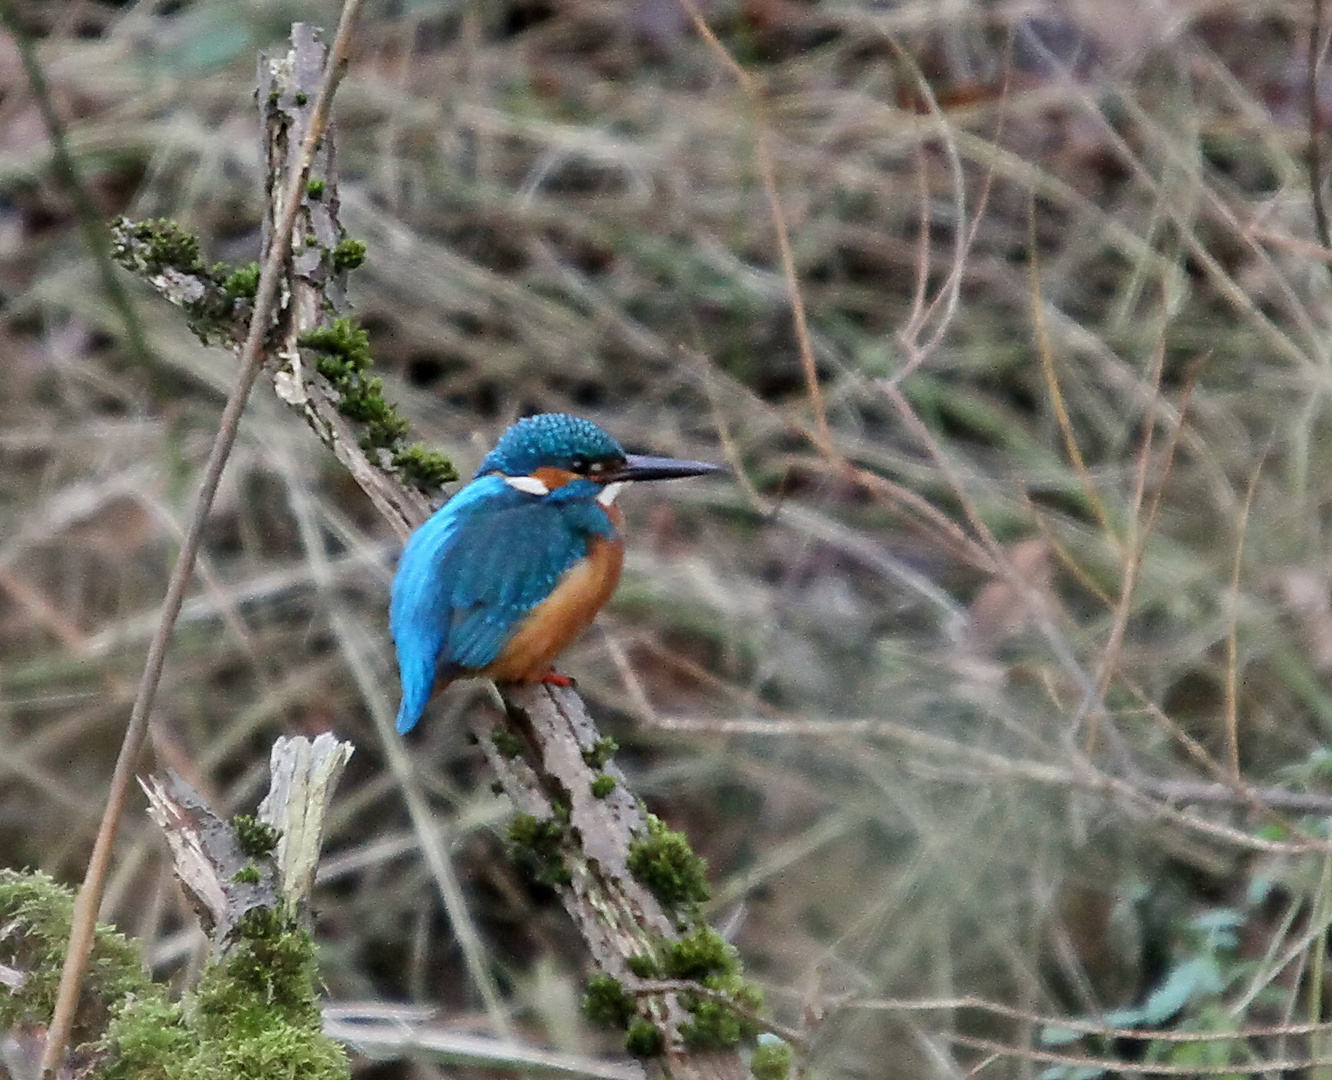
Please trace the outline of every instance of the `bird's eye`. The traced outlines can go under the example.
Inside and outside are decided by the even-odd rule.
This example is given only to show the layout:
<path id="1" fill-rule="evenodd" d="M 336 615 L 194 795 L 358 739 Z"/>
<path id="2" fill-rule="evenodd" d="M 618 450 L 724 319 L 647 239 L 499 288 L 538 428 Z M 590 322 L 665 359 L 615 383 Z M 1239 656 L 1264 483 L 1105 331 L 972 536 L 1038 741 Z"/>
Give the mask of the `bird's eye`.
<path id="1" fill-rule="evenodd" d="M 588 458 L 581 456 L 574 456 L 570 462 L 570 470 L 579 474 L 587 474 L 590 468 Z"/>
<path id="2" fill-rule="evenodd" d="M 591 463 L 586 470 L 587 474 L 593 476 L 598 475 L 605 471 L 606 466 L 604 462 L 597 461 Z"/>

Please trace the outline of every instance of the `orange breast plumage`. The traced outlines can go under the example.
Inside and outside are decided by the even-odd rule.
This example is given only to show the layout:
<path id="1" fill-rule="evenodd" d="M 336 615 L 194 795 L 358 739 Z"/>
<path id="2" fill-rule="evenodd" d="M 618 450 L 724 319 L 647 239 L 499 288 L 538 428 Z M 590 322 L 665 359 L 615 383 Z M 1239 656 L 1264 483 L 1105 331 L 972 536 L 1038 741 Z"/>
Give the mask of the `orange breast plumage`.
<path id="1" fill-rule="evenodd" d="M 619 580 L 623 559 L 622 516 L 617 506 L 605 508 L 615 529 L 611 537 L 593 536 L 589 539 L 587 555 L 566 572 L 546 599 L 529 612 L 496 659 L 481 672 L 495 680 L 519 682 L 539 681 L 551 671 L 554 660 L 588 627 L 613 593 Z"/>

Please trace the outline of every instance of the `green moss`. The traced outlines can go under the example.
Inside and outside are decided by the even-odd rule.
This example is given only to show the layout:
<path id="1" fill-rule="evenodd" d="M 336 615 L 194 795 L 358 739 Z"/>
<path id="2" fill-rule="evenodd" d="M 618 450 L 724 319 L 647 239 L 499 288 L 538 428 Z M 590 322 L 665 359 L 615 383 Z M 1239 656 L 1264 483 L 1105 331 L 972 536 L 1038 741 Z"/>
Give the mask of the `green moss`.
<path id="1" fill-rule="evenodd" d="M 635 1014 L 636 1002 L 618 980 L 603 972 L 598 972 L 589 977 L 582 1001 L 582 1011 L 589 1020 L 602 1026 L 623 1030 L 628 1027 Z"/>
<path id="2" fill-rule="evenodd" d="M 231 299 L 253 299 L 257 293 L 261 268 L 259 263 L 253 262 L 247 265 L 230 270 L 224 265 L 214 269 L 215 280 L 220 276 L 221 286 L 226 295 Z"/>
<path id="3" fill-rule="evenodd" d="M 260 883 L 261 878 L 259 870 L 254 864 L 250 863 L 238 870 L 232 877 L 233 883 L 256 885 Z"/>
<path id="4" fill-rule="evenodd" d="M 710 927 L 704 925 L 697 928 L 676 941 L 663 944 L 660 957 L 661 968 L 667 977 L 677 979 L 702 979 L 715 975 L 733 975 L 740 971 L 738 952 Z"/>
<path id="5" fill-rule="evenodd" d="M 297 106 L 305 106 L 308 101 L 308 95 L 303 91 L 298 91 L 294 96 L 294 101 Z"/>
<path id="6" fill-rule="evenodd" d="M 759 1043 L 750 1060 L 750 1070 L 754 1080 L 789 1080 L 791 1070 L 793 1063 L 793 1053 L 789 1044 L 774 1036 L 759 1036 Z"/>
<path id="7" fill-rule="evenodd" d="M 632 1055 L 641 1058 L 654 1057 L 661 1053 L 664 1040 L 661 1032 L 653 1022 L 644 1018 L 638 1018 L 631 1023 L 625 1037 L 625 1051 Z"/>
<path id="8" fill-rule="evenodd" d="M 452 462 L 443 454 L 427 449 L 423 443 L 418 442 L 394 451 L 392 459 L 393 464 L 401 470 L 405 479 L 419 488 L 428 491 L 458 479 L 458 474 Z"/>
<path id="9" fill-rule="evenodd" d="M 382 380 L 367 375 L 373 363 L 366 331 L 349 318 L 338 318 L 329 325 L 302 334 L 298 343 L 316 354 L 315 368 L 331 384 L 337 395 L 337 407 L 342 414 L 364 426 L 360 445 L 372 459 L 379 450 L 386 451 L 392 464 L 402 470 L 403 477 L 425 491 L 456 478 L 456 472 L 447 458 L 418 444 L 403 446 L 403 440 L 409 429 L 407 422 L 384 396 Z"/>
<path id="10" fill-rule="evenodd" d="M 757 1028 L 749 1014 L 762 1010 L 763 996 L 760 989 L 742 977 L 738 952 L 710 927 L 700 926 L 676 941 L 661 944 L 656 960 L 666 978 L 696 981 L 701 986 L 724 995 L 726 1000 L 686 993 L 681 994 L 681 1003 L 691 1015 L 691 1020 L 680 1028 L 681 1036 L 689 1046 L 714 1049 L 732 1046 L 756 1036 Z"/>
<path id="11" fill-rule="evenodd" d="M 503 756 L 510 759 L 517 758 L 522 754 L 524 746 L 522 739 L 513 732 L 505 728 L 497 727 L 492 734 L 492 741 L 497 751 Z"/>
<path id="12" fill-rule="evenodd" d="M 320 354 L 318 362 L 320 372 L 334 384 L 362 373 L 374 364 L 370 351 L 368 333 L 350 318 L 335 319 L 330 325 L 309 330 L 300 336 L 298 344 Z"/>
<path id="13" fill-rule="evenodd" d="M 146 251 L 117 246 L 113 253 L 119 262 L 131 271 L 155 274 L 165 269 L 174 269 L 188 275 L 208 276 L 201 260 L 198 236 L 188 232 L 172 219 L 162 219 L 132 222 L 120 217 L 112 226 L 124 231 L 127 236 L 146 246 Z"/>
<path id="14" fill-rule="evenodd" d="M 355 269 L 363 265 L 366 259 L 367 249 L 364 242 L 348 238 L 343 238 L 332 251 L 332 260 L 335 270 L 344 271 Z"/>
<path id="15" fill-rule="evenodd" d="M 753 1019 L 737 1010 L 732 1004 L 742 1006 L 749 1013 L 756 1013 L 762 1008 L 763 1000 L 761 990 L 735 976 L 727 977 L 712 977 L 703 980 L 704 985 L 727 995 L 728 1001 L 691 994 L 681 994 L 681 1002 L 693 1019 L 680 1027 L 681 1036 L 687 1045 L 704 1049 L 719 1049 L 733 1046 L 756 1037 L 758 1029 Z"/>
<path id="16" fill-rule="evenodd" d="M 277 913 L 261 907 L 243 916 L 228 956 L 207 966 L 196 991 L 182 1003 L 168 1002 L 164 990 L 145 976 L 136 945 L 108 927 L 99 925 L 72 1034 L 74 1044 L 90 1045 L 98 1058 L 98 1080 L 267 1080 L 274 1077 L 299 1077 L 303 1080 L 347 1080 L 350 1074 L 345 1052 L 323 1034 L 315 988 L 317 981 L 314 944 L 307 931 Z M 46 1023 L 53 1008 L 73 909 L 73 893 L 42 874 L 0 870 L 0 920 L 7 928 L 0 951 L 0 961 L 26 974 L 19 991 L 0 993 L 0 1022 L 6 1029 Z"/>
<path id="17" fill-rule="evenodd" d="M 681 833 L 672 830 L 653 814 L 647 817 L 648 836 L 636 838 L 631 844 L 628 867 L 633 876 L 645 885 L 662 904 L 669 906 L 680 906 L 705 901 L 711 893 L 706 879 L 707 863 L 693 852 L 686 837 Z"/>
<path id="18" fill-rule="evenodd" d="M 618 743 L 613 738 L 606 736 L 598 739 L 591 748 L 583 750 L 581 755 L 585 763 L 590 768 L 601 770 L 611 758 L 619 749 Z"/>
<path id="19" fill-rule="evenodd" d="M 182 1064 L 192 1058 L 198 1048 L 198 1042 L 187 1026 L 184 1009 L 180 1003 L 167 1001 L 162 993 L 151 993 L 129 999 L 117 1008 L 99 1047 L 108 1062 L 98 1073 L 99 1080 L 174 1080 L 182 1074 Z"/>
<path id="20" fill-rule="evenodd" d="M 129 1000 L 112 1021 L 100 1047 L 108 1055 L 108 1064 L 98 1075 L 100 1080 L 267 1080 L 271 1077 L 298 1077 L 307 1080 L 347 1080 L 350 1074 L 344 1050 L 322 1033 L 320 1012 L 315 994 L 317 978 L 314 945 L 308 933 L 282 915 L 267 908 L 255 908 L 242 918 L 228 956 L 207 966 L 196 991 L 181 1005 L 168 1002 L 156 991 Z"/>
<path id="21" fill-rule="evenodd" d="M 324 179 L 312 179 L 308 182 L 307 189 L 307 194 L 310 199 L 318 201 L 322 199 L 325 192 L 326 185 Z"/>
<path id="22" fill-rule="evenodd" d="M 71 924 L 74 899 L 72 892 L 41 872 L 24 872 L 0 869 L 0 921 L 7 929 L 0 943 L 0 963 L 24 973 L 24 983 L 16 992 L 0 991 L 0 1029 L 9 1030 L 26 1025 L 45 1025 L 53 1010 Z M 107 925 L 98 925 L 73 1029 L 73 1043 L 87 1042 L 100 1036 L 114 1008 L 131 997 L 150 994 L 156 991 L 144 972 L 138 947 Z"/>
<path id="23" fill-rule="evenodd" d="M 512 856 L 534 866 L 534 878 L 540 883 L 552 886 L 568 884 L 572 878 L 561 849 L 564 839 L 564 826 L 554 818 L 542 820 L 530 814 L 516 814 L 508 829 Z"/>
<path id="24" fill-rule="evenodd" d="M 627 965 L 630 971 L 639 978 L 648 979 L 659 978 L 662 974 L 660 965 L 655 956 L 650 953 L 641 953 L 630 956 L 627 960 Z"/>
<path id="25" fill-rule="evenodd" d="M 590 784 L 590 791 L 594 798 L 603 799 L 607 797 L 616 789 L 617 783 L 615 778 L 602 772 Z"/>
<path id="26" fill-rule="evenodd" d="M 251 815 L 237 814 L 230 821 L 243 854 L 252 859 L 264 858 L 272 854 L 280 838 L 280 831 Z"/>
<path id="27" fill-rule="evenodd" d="M 256 907 L 242 916 L 231 951 L 225 958 L 206 968 L 186 1013 L 199 1045 L 193 1061 L 179 1073 L 181 1080 L 266 1080 L 271 1077 L 299 1077 L 311 1080 L 342 1080 L 350 1075 L 344 1050 L 322 1033 L 321 1017 L 315 993 L 317 978 L 314 944 L 308 932 L 279 912 Z"/>

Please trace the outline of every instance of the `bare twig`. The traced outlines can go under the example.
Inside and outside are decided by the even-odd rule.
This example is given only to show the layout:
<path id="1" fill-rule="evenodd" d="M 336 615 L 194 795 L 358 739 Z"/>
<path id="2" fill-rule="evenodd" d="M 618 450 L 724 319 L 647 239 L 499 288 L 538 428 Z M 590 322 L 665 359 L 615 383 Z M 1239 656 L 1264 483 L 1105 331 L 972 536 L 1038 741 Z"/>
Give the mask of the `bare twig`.
<path id="1" fill-rule="evenodd" d="M 1329 225 L 1329 217 L 1325 202 L 1322 151 L 1322 136 L 1320 127 L 1319 80 L 1325 45 L 1323 40 L 1325 19 L 1324 0 L 1312 0 L 1313 18 L 1310 33 L 1306 78 L 1306 102 L 1308 129 L 1307 161 L 1312 206 L 1316 232 L 1323 249 L 1321 254 L 1326 265 L 1327 251 L 1332 248 L 1332 229 Z M 1332 266 L 1327 267 L 1332 273 Z"/>
<path id="2" fill-rule="evenodd" d="M 310 129 L 299 151 L 300 165 L 292 174 L 258 283 L 252 320 L 241 356 L 241 373 L 224 409 L 205 469 L 193 514 L 167 588 L 161 620 L 151 643 L 112 778 L 105 810 L 76 902 L 69 944 L 42 1062 L 43 1077 L 53 1077 L 63 1060 L 92 943 L 95 924 L 116 831 L 147 731 L 151 707 L 162 673 L 169 640 L 192 574 L 205 522 L 232 447 L 248 397 L 265 357 L 263 348 L 291 244 L 291 235 L 317 144 L 327 124 L 334 93 L 345 67 L 352 28 L 361 0 L 346 0 L 325 71 L 315 101 Z"/>
<path id="3" fill-rule="evenodd" d="M 958 1045 L 1006 1058 L 1058 1066 L 1068 1069 L 1094 1070 L 1094 1074 L 1131 1072 L 1147 1075 L 1197 1077 L 1213 1076 L 1228 1077 L 1239 1075 L 1271 1075 L 1302 1072 L 1332 1063 L 1332 1057 L 1319 1057 L 1273 1060 L 1254 1059 L 1243 1063 L 1205 1064 L 1196 1062 L 1191 1064 L 1177 1064 L 1135 1061 L 1130 1070 L 1121 1059 L 1070 1054 L 1019 1047 L 987 1039 L 950 1032 L 946 1038 Z"/>
<path id="4" fill-rule="evenodd" d="M 1242 1027 L 1230 1032 L 1162 1030 L 1158 1028 L 1138 1028 L 1117 1026 L 1092 1019 L 1039 1014 L 972 995 L 948 998 L 898 999 L 868 999 L 850 998 L 836 1004 L 838 1008 L 870 1010 L 897 1013 L 973 1010 L 1024 1022 L 1035 1027 L 1045 1027 L 1109 1038 L 1177 1043 L 1203 1043 L 1249 1039 L 1265 1039 L 1332 1031 L 1332 1022 L 1304 1023 L 1256 1027 Z"/>

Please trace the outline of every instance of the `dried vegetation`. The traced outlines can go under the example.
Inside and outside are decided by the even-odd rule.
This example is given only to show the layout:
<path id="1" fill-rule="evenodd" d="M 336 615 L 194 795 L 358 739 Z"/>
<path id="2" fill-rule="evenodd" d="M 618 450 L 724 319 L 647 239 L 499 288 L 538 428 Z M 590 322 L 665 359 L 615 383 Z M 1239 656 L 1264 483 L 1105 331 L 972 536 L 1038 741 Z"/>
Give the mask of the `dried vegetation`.
<path id="1" fill-rule="evenodd" d="M 618 742 L 637 790 L 711 862 L 713 921 L 726 924 L 779 1019 L 808 1030 L 818 1076 L 958 1076 L 993 1053 L 984 1075 L 1027 1075 L 1129 1055 L 1165 1066 L 1246 1068 L 1318 1055 L 1332 878 L 1327 832 L 1332 694 L 1331 276 L 1318 237 L 1306 158 L 1310 110 L 1327 119 L 1332 83 L 1308 72 L 1314 5 L 1287 3 L 806 4 L 780 0 L 701 5 L 711 42 L 675 0 L 379 8 L 368 17 L 338 105 L 342 222 L 368 249 L 351 287 L 386 389 L 420 437 L 466 467 L 523 411 L 566 410 L 592 417 L 637 449 L 730 461 L 736 483 L 688 483 L 627 498 L 632 548 L 618 599 L 564 663 Z M 264 391 L 255 396 L 225 480 L 155 713 L 154 751 L 226 813 L 253 805 L 275 734 L 333 729 L 358 745 L 328 828 L 317 929 L 330 999 L 432 1002 L 440 1028 L 465 1026 L 477 1001 L 441 903 L 441 866 L 420 852 L 446 841 L 518 1029 L 533 1042 L 587 1051 L 596 1039 L 577 1019 L 582 959 L 556 908 L 504 855 L 507 812 L 445 702 L 411 746 L 411 762 L 444 836 L 417 829 L 370 723 L 397 693 L 383 614 L 395 540 L 301 424 Z M 195 341 L 177 314 L 136 285 L 130 290 L 150 356 L 138 359 L 53 172 L 50 143 L 11 41 L 0 41 L 0 848 L 0 861 L 80 877 L 116 745 L 234 357 Z M 262 186 L 251 97 L 254 50 L 280 42 L 295 11 L 240 3 L 120 4 L 22 4 L 83 180 L 103 217 L 174 218 L 201 235 L 204 262 L 253 260 Z M 201 948 L 152 825 L 130 815 L 105 913 L 143 943 L 155 973 L 188 980 Z M 808 327 L 793 319 L 790 260 Z"/>

